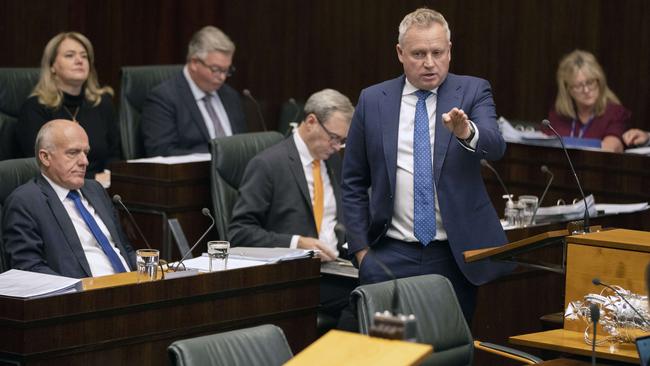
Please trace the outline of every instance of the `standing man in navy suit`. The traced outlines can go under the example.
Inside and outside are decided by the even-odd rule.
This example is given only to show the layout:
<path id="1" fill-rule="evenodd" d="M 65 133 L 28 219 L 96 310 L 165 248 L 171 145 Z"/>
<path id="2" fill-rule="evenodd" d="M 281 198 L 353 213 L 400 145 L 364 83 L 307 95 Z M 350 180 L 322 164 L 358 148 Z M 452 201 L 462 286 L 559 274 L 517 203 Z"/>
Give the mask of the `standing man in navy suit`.
<path id="1" fill-rule="evenodd" d="M 18 188 L 7 198 L 3 213 L 2 232 L 6 255 L 11 268 L 77 278 L 98 276 L 134 270 L 135 266 L 135 254 L 120 226 L 111 201 L 102 186 L 95 180 L 83 179 L 89 162 L 87 156 L 90 148 L 86 132 L 78 123 L 64 120 L 54 120 L 45 124 L 37 133 L 35 151 L 41 174 Z"/>
<path id="2" fill-rule="evenodd" d="M 360 283 L 365 284 L 389 280 L 389 276 L 377 263 L 384 262 L 398 278 L 434 273 L 446 276 L 452 283 L 467 320 L 471 321 L 475 305 L 477 286 L 511 270 L 510 266 L 502 266 L 489 263 L 466 264 L 461 253 L 467 250 L 504 244 L 506 239 L 495 210 L 486 192 L 480 173 L 480 159 L 497 160 L 503 155 L 506 145 L 497 128 L 495 107 L 488 82 L 479 78 L 448 74 L 451 57 L 451 33 L 443 14 L 423 7 L 407 15 L 401 22 L 396 50 L 399 61 L 403 64 L 404 75 L 364 89 L 361 93 L 350 128 L 343 167 L 342 198 L 350 252 L 354 254 L 359 267 Z"/>
<path id="3" fill-rule="evenodd" d="M 235 46 L 228 36 L 216 27 L 206 26 L 195 34 L 189 44 L 186 64 L 180 73 L 152 89 L 143 106 L 141 127 L 147 156 L 169 156 L 208 152 L 208 143 L 212 138 L 247 132 L 247 126 L 240 96 L 237 91 L 225 83 L 226 79 L 231 76 L 234 71 L 232 64 Z"/>

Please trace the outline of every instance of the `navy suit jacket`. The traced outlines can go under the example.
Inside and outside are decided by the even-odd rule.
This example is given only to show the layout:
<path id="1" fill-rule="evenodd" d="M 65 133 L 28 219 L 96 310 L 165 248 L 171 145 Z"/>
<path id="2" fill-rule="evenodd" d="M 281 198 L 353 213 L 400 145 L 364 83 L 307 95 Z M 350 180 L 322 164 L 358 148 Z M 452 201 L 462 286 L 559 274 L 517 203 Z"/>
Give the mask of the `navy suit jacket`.
<path id="1" fill-rule="evenodd" d="M 235 245 L 248 246 L 280 246 L 289 247 L 292 235 L 297 235 L 318 238 L 310 194 L 299 154 L 292 135 L 281 142 L 261 152 L 248 163 L 239 190 L 239 197 L 234 207 L 227 238 Z M 327 170 L 337 203 L 337 222 L 341 223 L 340 187 L 339 189 L 341 164 L 339 154 L 334 154 L 326 162 Z M 342 225 L 338 225 L 337 239 L 342 242 L 343 230 Z"/>
<path id="2" fill-rule="evenodd" d="M 478 78 L 449 74 L 438 90 L 437 97 L 434 156 L 433 160 L 435 184 L 443 223 L 456 262 L 468 280 L 477 285 L 484 283 L 511 270 L 511 266 L 506 266 L 483 262 L 471 264 L 466 264 L 461 253 L 467 250 L 504 244 L 507 240 L 500 224 L 499 219 L 484 186 L 480 172 L 480 159 L 497 160 L 504 154 L 506 146 L 497 126 L 495 108 L 488 82 Z M 350 252 L 354 253 L 378 242 L 385 234 L 390 225 L 393 213 L 396 178 L 399 114 L 405 77 L 403 76 L 363 89 L 350 127 L 343 165 L 342 200 Z M 479 138 L 475 153 L 463 147 L 442 122 L 441 114 L 449 111 L 454 107 L 462 108 L 479 129 Z"/>
<path id="3" fill-rule="evenodd" d="M 209 146 L 210 136 L 202 115 L 191 91 L 190 86 L 181 70 L 177 75 L 163 82 L 152 90 L 147 97 L 143 106 L 141 128 L 144 140 L 145 151 L 147 156 L 170 156 L 209 152 Z M 224 83 L 217 92 L 227 113 L 233 134 L 243 133 L 248 130 L 239 92 Z"/>
<path id="4" fill-rule="evenodd" d="M 19 187 L 7 198 L 3 214 L 3 237 L 7 258 L 11 268 L 77 278 L 92 277 L 88 262 L 70 217 L 50 184 L 40 175 Z M 93 207 L 108 229 L 121 254 L 126 260 L 131 270 L 136 269 L 135 254 L 120 226 L 111 201 L 103 187 L 94 180 L 86 180 L 80 191 Z"/>

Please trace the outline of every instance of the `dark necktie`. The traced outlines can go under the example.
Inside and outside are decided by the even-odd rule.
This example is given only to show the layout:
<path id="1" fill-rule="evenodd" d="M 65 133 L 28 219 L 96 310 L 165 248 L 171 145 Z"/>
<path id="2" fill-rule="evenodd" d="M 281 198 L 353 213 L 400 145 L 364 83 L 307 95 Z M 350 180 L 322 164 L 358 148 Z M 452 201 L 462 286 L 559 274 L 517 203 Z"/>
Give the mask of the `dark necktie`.
<path id="1" fill-rule="evenodd" d="M 434 181 L 433 175 L 431 147 L 429 125 L 429 119 L 426 104 L 427 97 L 432 94 L 430 91 L 422 90 L 418 90 L 416 94 L 418 98 L 415 114 L 415 123 L 413 141 L 414 167 L 414 235 L 425 246 L 434 240 L 436 231 L 435 206 Z"/>
<path id="2" fill-rule="evenodd" d="M 88 227 L 99 244 L 104 253 L 106 254 L 113 268 L 116 273 L 127 272 L 123 265 L 117 254 L 110 244 L 108 239 L 101 230 L 93 217 L 85 207 L 81 201 L 81 198 L 79 194 L 76 190 L 72 190 L 68 193 L 67 197 L 73 200 L 75 206 Z"/>
<path id="3" fill-rule="evenodd" d="M 209 116 L 212 121 L 214 128 L 215 133 L 215 137 L 222 137 L 226 135 L 222 126 L 219 118 L 213 106 L 211 101 L 214 96 L 213 94 L 206 94 L 203 100 L 207 111 Z"/>

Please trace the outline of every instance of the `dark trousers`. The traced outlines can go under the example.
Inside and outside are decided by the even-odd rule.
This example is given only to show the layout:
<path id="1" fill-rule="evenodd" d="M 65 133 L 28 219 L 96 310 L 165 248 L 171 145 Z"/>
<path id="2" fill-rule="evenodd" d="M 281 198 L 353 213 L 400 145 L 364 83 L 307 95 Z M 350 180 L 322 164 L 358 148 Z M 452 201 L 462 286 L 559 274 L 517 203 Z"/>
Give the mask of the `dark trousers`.
<path id="1" fill-rule="evenodd" d="M 381 241 L 371 247 L 368 253 L 364 258 L 359 269 L 359 280 L 361 285 L 387 281 L 392 277 L 376 262 L 380 261 L 392 271 L 396 278 L 401 278 L 429 274 L 439 274 L 449 279 L 453 286 L 465 317 L 470 327 L 476 302 L 477 287 L 467 280 L 456 263 L 450 248 L 448 241 L 435 241 L 424 247 L 418 242 L 412 243 L 384 237 Z"/>
<path id="2" fill-rule="evenodd" d="M 320 311 L 323 312 L 336 319 L 336 324 L 332 324 L 338 329 L 353 332 L 358 331 L 358 325 L 355 314 L 351 310 L 349 302 L 350 294 L 358 285 L 358 281 L 349 278 L 325 274 L 321 276 L 320 291 Z"/>

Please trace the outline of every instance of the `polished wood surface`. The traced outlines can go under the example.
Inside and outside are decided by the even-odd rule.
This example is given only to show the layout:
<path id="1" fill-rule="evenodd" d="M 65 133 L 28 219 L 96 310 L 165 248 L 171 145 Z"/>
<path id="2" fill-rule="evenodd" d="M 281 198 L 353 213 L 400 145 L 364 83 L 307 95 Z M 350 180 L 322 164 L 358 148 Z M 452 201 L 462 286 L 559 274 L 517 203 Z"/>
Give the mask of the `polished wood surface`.
<path id="1" fill-rule="evenodd" d="M 210 191 L 209 162 L 198 162 L 178 164 L 132 163 L 123 161 L 113 163 L 110 167 L 112 174 L 110 191 L 111 195 L 118 194 L 129 209 L 152 247 L 161 250 L 161 258 L 171 261 L 180 259 L 183 254 L 179 252 L 168 227 L 167 220 L 175 217 L 182 226 L 189 244 L 195 243 L 212 222 L 200 212 L 206 206 L 211 212 L 213 208 Z M 130 220 L 123 213 L 121 222 L 130 241 L 137 249 L 146 247 Z M 216 239 L 216 230 L 212 229 L 194 251 L 195 257 L 204 252 L 207 241 Z"/>
<path id="2" fill-rule="evenodd" d="M 432 346 L 423 344 L 372 337 L 364 335 L 335 330 L 331 330 L 304 350 L 295 356 L 284 365 L 289 366 L 308 366 L 351 365 L 396 366 L 419 365 L 432 351 Z"/>
<path id="3" fill-rule="evenodd" d="M 109 287 L 44 298 L 24 300 L 0 297 L 0 363 L 13 361 L 28 365 L 71 365 L 120 364 L 162 365 L 167 362 L 166 347 L 175 340 L 268 323 L 275 324 L 283 329 L 294 352 L 298 352 L 316 340 L 316 314 L 319 296 L 319 259 L 301 259 L 270 265 L 211 273 L 182 278 L 136 284 L 132 273 L 118 275 L 113 278 L 96 278 L 95 283 L 101 282 Z"/>
<path id="4" fill-rule="evenodd" d="M 575 235 L 567 238 L 567 262 L 565 307 L 572 301 L 583 300 L 585 295 L 592 293 L 600 293 L 604 287 L 593 285 L 592 279 L 597 278 L 610 285 L 618 285 L 637 294 L 645 294 L 647 290 L 645 279 L 645 269 L 650 261 L 650 233 L 627 230 L 610 230 L 612 231 L 599 232 L 582 235 Z M 580 331 L 584 330 L 585 325 L 580 321 L 565 320 L 564 328 L 569 330 Z"/>
<path id="5" fill-rule="evenodd" d="M 564 329 L 556 329 L 556 330 L 520 335 L 510 337 L 510 342 L 516 345 L 526 346 L 586 356 L 591 356 L 591 345 L 586 344 L 583 337 L 583 333 Z M 596 346 L 596 353 L 598 358 L 634 364 L 639 364 L 638 355 L 634 344 L 628 343 L 619 344 Z"/>
<path id="6" fill-rule="evenodd" d="M 563 229 L 561 230 L 556 230 L 545 232 L 538 234 L 497 247 L 487 248 L 467 251 L 463 253 L 466 262 L 470 263 L 473 262 L 486 259 L 527 247 L 550 240 L 566 237 L 569 233 L 567 229 Z"/>

